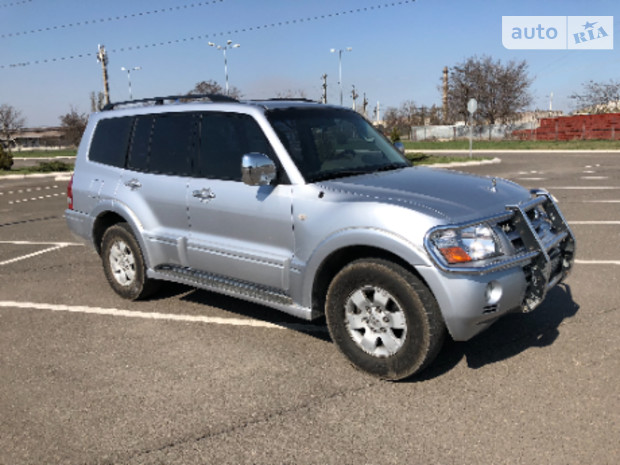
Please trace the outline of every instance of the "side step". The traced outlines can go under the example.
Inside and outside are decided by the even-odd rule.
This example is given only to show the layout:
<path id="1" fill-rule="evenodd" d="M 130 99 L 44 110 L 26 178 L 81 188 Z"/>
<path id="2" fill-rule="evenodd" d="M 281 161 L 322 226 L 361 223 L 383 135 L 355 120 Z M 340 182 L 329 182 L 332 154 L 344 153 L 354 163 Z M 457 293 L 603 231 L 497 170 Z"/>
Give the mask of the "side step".
<path id="1" fill-rule="evenodd" d="M 307 320 L 312 320 L 319 317 L 322 313 L 314 312 L 309 308 L 297 305 L 289 295 L 278 289 L 272 288 L 215 274 L 175 265 L 162 265 L 149 272 L 149 277 L 162 280 L 176 282 L 242 299 L 271 307 L 300 318 Z"/>

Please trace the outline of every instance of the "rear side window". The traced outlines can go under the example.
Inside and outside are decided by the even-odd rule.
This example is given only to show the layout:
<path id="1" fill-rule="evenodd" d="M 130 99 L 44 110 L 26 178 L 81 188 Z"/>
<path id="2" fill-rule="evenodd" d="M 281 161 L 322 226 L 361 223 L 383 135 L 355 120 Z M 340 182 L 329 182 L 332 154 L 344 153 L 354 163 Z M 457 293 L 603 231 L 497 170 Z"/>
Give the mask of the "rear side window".
<path id="1" fill-rule="evenodd" d="M 192 175 L 192 164 L 197 146 L 197 114 L 185 113 L 157 115 L 154 120 L 151 142 L 149 172 L 182 175 Z"/>
<path id="2" fill-rule="evenodd" d="M 193 166 L 198 138 L 198 114 L 187 112 L 139 116 L 136 121 L 130 148 L 128 162 L 128 169 L 159 174 L 180 175 L 192 175 Z"/>
<path id="3" fill-rule="evenodd" d="M 89 159 L 96 162 L 117 167 L 124 167 L 130 137 L 134 118 L 132 117 L 121 117 L 119 118 L 110 118 L 100 120 L 96 126 L 94 136 L 90 146 Z"/>

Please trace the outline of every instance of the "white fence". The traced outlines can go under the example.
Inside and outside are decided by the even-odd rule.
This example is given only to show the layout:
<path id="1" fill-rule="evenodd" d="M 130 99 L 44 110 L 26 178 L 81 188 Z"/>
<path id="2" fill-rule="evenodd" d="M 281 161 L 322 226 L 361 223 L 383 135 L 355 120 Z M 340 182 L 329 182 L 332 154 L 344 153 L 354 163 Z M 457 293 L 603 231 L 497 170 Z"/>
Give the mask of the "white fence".
<path id="1" fill-rule="evenodd" d="M 410 136 L 410 140 L 414 141 L 435 140 L 452 140 L 469 138 L 469 126 L 463 125 L 437 125 L 435 126 L 415 126 L 411 127 Z M 537 126 L 537 122 L 528 122 L 528 123 L 474 126 L 473 131 L 473 138 L 479 140 L 503 139 L 511 137 L 512 131 L 524 129 L 535 129 Z"/>

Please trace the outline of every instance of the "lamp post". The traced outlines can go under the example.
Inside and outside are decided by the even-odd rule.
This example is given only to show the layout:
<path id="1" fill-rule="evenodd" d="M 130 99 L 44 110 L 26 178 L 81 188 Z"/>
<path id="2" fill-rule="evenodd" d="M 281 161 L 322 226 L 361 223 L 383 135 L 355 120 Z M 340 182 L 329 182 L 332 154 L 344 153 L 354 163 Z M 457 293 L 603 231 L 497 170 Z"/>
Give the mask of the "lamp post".
<path id="1" fill-rule="evenodd" d="M 216 45 L 216 44 L 212 42 L 208 42 L 208 45 L 216 48 L 223 51 L 224 60 L 225 82 L 226 95 L 229 95 L 228 69 L 227 64 L 227 59 L 226 50 L 240 47 L 240 44 L 232 44 L 232 40 L 228 39 L 225 46 L 220 45 Z"/>
<path id="2" fill-rule="evenodd" d="M 345 49 L 335 49 L 333 48 L 329 51 L 332 53 L 338 52 L 339 60 L 339 78 L 340 98 L 340 104 L 342 107 L 343 103 L 343 97 L 342 76 L 342 52 L 345 51 L 352 51 L 352 47 L 348 47 Z"/>
<path id="3" fill-rule="evenodd" d="M 129 96 L 129 100 L 133 99 L 132 93 L 131 76 L 130 78 L 131 72 L 132 71 L 136 71 L 141 69 L 141 67 L 140 66 L 136 66 L 131 68 L 121 67 L 121 70 L 127 72 L 128 82 Z"/>

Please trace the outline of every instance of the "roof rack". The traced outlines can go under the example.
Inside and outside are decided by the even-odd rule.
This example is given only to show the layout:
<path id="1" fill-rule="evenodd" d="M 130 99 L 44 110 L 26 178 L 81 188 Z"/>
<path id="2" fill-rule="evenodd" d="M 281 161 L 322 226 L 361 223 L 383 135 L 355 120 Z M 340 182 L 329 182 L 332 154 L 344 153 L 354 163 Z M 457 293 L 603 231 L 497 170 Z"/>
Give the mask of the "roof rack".
<path id="1" fill-rule="evenodd" d="M 276 97 L 274 98 L 258 99 L 248 100 L 251 102 L 276 102 L 280 101 L 284 102 L 288 101 L 297 102 L 319 103 L 315 100 L 310 99 L 306 98 L 296 97 L 291 98 L 283 97 Z"/>
<path id="2" fill-rule="evenodd" d="M 110 103 L 106 104 L 102 109 L 102 111 L 108 111 L 120 106 L 133 105 L 147 103 L 153 103 L 156 105 L 163 105 L 165 101 L 186 102 L 192 100 L 207 100 L 214 103 L 219 102 L 238 102 L 237 99 L 227 96 L 219 94 L 189 94 L 187 95 L 178 95 L 162 97 L 156 97 L 141 99 L 120 102 Z"/>

